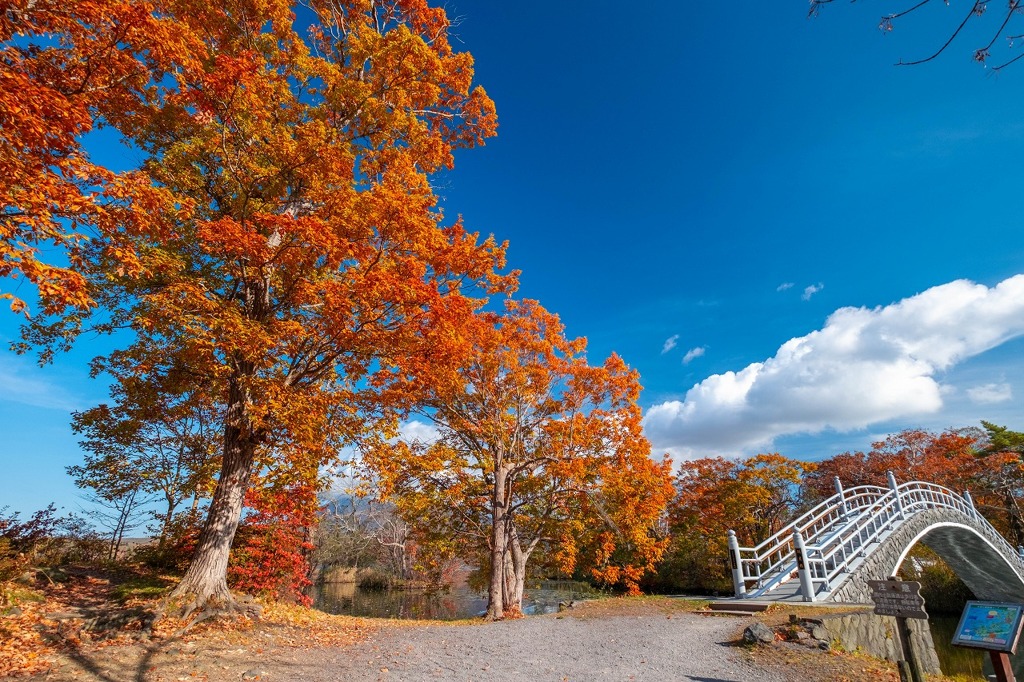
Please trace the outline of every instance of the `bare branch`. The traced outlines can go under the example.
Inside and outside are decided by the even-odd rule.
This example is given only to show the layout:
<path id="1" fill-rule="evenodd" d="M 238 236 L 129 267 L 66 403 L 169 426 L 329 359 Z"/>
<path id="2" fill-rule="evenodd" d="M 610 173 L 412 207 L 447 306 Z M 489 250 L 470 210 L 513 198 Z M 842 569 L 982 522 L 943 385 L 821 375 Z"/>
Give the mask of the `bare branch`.
<path id="1" fill-rule="evenodd" d="M 951 35 L 938 51 L 926 58 L 910 62 L 899 61 L 896 65 L 899 66 L 916 65 L 928 62 L 936 58 L 944 52 L 947 47 L 951 44 L 963 29 L 971 18 L 977 14 L 979 7 L 983 7 L 983 3 L 979 1 L 974 3 L 970 11 L 955 31 Z"/>

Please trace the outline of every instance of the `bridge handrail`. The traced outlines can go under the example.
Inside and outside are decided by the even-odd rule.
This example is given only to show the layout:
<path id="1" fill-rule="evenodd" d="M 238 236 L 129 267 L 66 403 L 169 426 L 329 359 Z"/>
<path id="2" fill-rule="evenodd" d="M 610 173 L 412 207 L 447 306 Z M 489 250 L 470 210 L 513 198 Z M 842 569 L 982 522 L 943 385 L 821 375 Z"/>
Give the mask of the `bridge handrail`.
<path id="1" fill-rule="evenodd" d="M 743 582 L 756 581 L 756 594 L 762 594 L 790 580 L 797 568 L 794 532 L 800 532 L 808 565 L 818 566 L 809 577 L 812 582 L 832 585 L 832 580 L 849 568 L 852 561 L 863 554 L 863 547 L 899 525 L 905 517 L 923 509 L 945 508 L 955 510 L 971 518 L 1012 556 L 1017 556 L 1017 552 L 975 508 L 971 500 L 944 486 L 924 481 L 913 481 L 897 484 L 890 473 L 890 487 L 863 485 L 839 491 L 781 528 L 765 540 L 753 547 L 732 546 L 737 560 L 737 578 Z"/>
<path id="2" fill-rule="evenodd" d="M 927 509 L 946 508 L 965 514 L 981 526 L 987 534 L 1003 545 L 1004 550 L 1013 555 L 1017 553 L 993 526 L 963 497 L 947 487 L 923 481 L 911 481 L 897 486 L 896 491 L 889 491 L 890 500 L 879 500 L 880 507 L 863 514 L 840 534 L 823 544 L 806 547 L 807 552 L 814 555 L 808 562 L 818 564 L 821 568 L 821 576 L 812 577 L 813 581 L 830 585 L 833 579 L 849 567 L 849 558 L 844 556 L 841 562 L 835 561 L 830 571 L 827 567 L 828 560 L 843 550 L 847 540 L 858 534 L 869 524 L 886 514 L 886 523 L 876 528 L 865 537 L 861 537 L 861 546 L 871 542 L 894 526 L 892 519 L 899 519 L 901 511 L 905 516 L 917 506 Z"/>
<path id="3" fill-rule="evenodd" d="M 815 542 L 838 525 L 847 522 L 850 514 L 855 514 L 861 509 L 874 503 L 879 497 L 889 493 L 889 489 L 878 486 L 864 485 L 845 490 L 841 497 L 838 493 L 823 501 L 788 524 L 755 547 L 738 547 L 739 557 L 738 567 L 743 581 L 754 581 L 762 593 L 789 581 L 796 562 L 795 550 L 793 546 L 793 531 L 799 529 L 808 542 Z M 765 582 L 765 576 L 774 576 Z"/>
<path id="4" fill-rule="evenodd" d="M 866 492 L 878 492 L 884 494 L 890 490 L 884 487 L 871 485 L 863 485 L 846 489 L 842 495 L 842 500 L 839 493 L 834 494 L 786 525 L 754 547 L 740 547 L 740 551 L 753 553 L 757 555 L 764 555 L 771 552 L 765 552 L 765 548 L 786 543 L 792 539 L 792 535 L 795 529 L 799 529 L 802 533 L 812 525 L 810 520 L 824 511 L 838 506 L 839 501 L 845 501 L 848 505 L 852 499 L 859 497 Z"/>
<path id="5" fill-rule="evenodd" d="M 858 547 L 872 542 L 891 528 L 891 519 L 899 514 L 899 506 L 897 502 L 897 492 L 890 490 L 871 507 L 864 508 L 855 520 L 841 530 L 841 532 L 823 544 L 807 546 L 808 562 L 820 565 L 822 569 L 822 577 L 812 576 L 812 581 L 831 584 L 832 579 L 847 569 L 850 562 L 849 557 L 844 555 L 842 562 L 834 562 L 831 572 L 827 567 L 828 560 L 839 553 L 853 537 L 860 536 L 861 543 Z M 885 521 L 885 525 L 879 525 L 868 531 L 866 536 L 862 535 L 864 530 L 880 519 Z"/>

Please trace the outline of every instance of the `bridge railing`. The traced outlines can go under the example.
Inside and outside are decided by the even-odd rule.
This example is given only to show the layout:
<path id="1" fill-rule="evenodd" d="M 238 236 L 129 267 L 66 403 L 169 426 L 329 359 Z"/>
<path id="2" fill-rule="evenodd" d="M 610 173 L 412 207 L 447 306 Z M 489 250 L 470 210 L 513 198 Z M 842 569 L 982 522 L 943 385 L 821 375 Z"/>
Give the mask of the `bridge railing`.
<path id="1" fill-rule="evenodd" d="M 807 558 L 806 562 L 811 584 L 811 595 L 818 591 L 818 586 L 823 586 L 825 591 L 830 591 L 833 582 L 839 575 L 847 571 L 852 562 L 864 556 L 866 547 L 871 543 L 879 541 L 882 535 L 891 530 L 893 519 L 900 514 L 900 500 L 896 492 L 890 490 L 876 499 L 869 505 L 859 508 L 858 513 L 853 517 L 831 537 L 821 542 L 806 546 Z"/>
<path id="2" fill-rule="evenodd" d="M 868 553 L 868 546 L 881 540 L 907 517 L 927 509 L 942 508 L 956 510 L 970 517 L 1013 555 L 1017 554 L 1002 537 L 975 509 L 968 492 L 962 496 L 943 486 L 921 481 L 913 481 L 898 485 L 890 471 L 887 475 L 889 486 L 859 486 L 844 490 L 836 478 L 836 494 L 820 503 L 754 547 L 740 547 L 733 531 L 729 531 L 729 546 L 735 592 L 738 597 L 762 596 L 796 577 L 800 579 L 800 590 L 805 600 L 813 601 L 817 592 L 830 592 L 837 580 Z"/>
<path id="3" fill-rule="evenodd" d="M 837 527 L 846 524 L 849 518 L 874 504 L 879 499 L 887 494 L 890 490 L 877 486 L 865 485 L 839 491 L 800 516 L 754 547 L 739 547 L 734 534 L 730 531 L 729 539 L 734 575 L 734 588 L 737 570 L 740 574 L 743 590 L 737 589 L 737 596 L 745 596 L 748 586 L 758 593 L 767 592 L 790 580 L 796 568 L 796 551 L 793 534 L 798 531 L 805 542 L 817 543 L 835 531 Z"/>

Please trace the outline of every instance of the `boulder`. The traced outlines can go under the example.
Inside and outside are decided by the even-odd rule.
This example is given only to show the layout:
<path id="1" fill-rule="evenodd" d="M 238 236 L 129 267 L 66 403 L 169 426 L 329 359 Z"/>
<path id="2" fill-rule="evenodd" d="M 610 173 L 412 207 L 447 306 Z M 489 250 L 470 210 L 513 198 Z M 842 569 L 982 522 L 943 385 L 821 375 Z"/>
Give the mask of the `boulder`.
<path id="1" fill-rule="evenodd" d="M 773 630 L 761 623 L 757 622 L 749 626 L 744 631 L 743 636 L 744 642 L 753 643 L 759 642 L 764 643 L 772 643 L 775 639 L 775 634 Z"/>

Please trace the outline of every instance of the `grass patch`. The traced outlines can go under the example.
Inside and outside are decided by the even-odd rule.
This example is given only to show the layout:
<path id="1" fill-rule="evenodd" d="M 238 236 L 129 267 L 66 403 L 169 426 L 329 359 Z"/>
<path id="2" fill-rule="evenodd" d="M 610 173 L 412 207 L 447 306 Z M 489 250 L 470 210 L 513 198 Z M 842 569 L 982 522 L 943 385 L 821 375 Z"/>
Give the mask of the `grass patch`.
<path id="1" fill-rule="evenodd" d="M 147 600 L 162 597 L 172 586 L 172 582 L 159 576 L 147 575 L 140 575 L 128 579 L 113 587 L 110 595 L 113 600 L 123 602 L 133 599 Z"/>
<path id="2" fill-rule="evenodd" d="M 45 595 L 37 591 L 8 582 L 9 583 L 0 583 L 0 613 L 5 614 L 13 608 L 21 604 L 45 601 Z"/>

